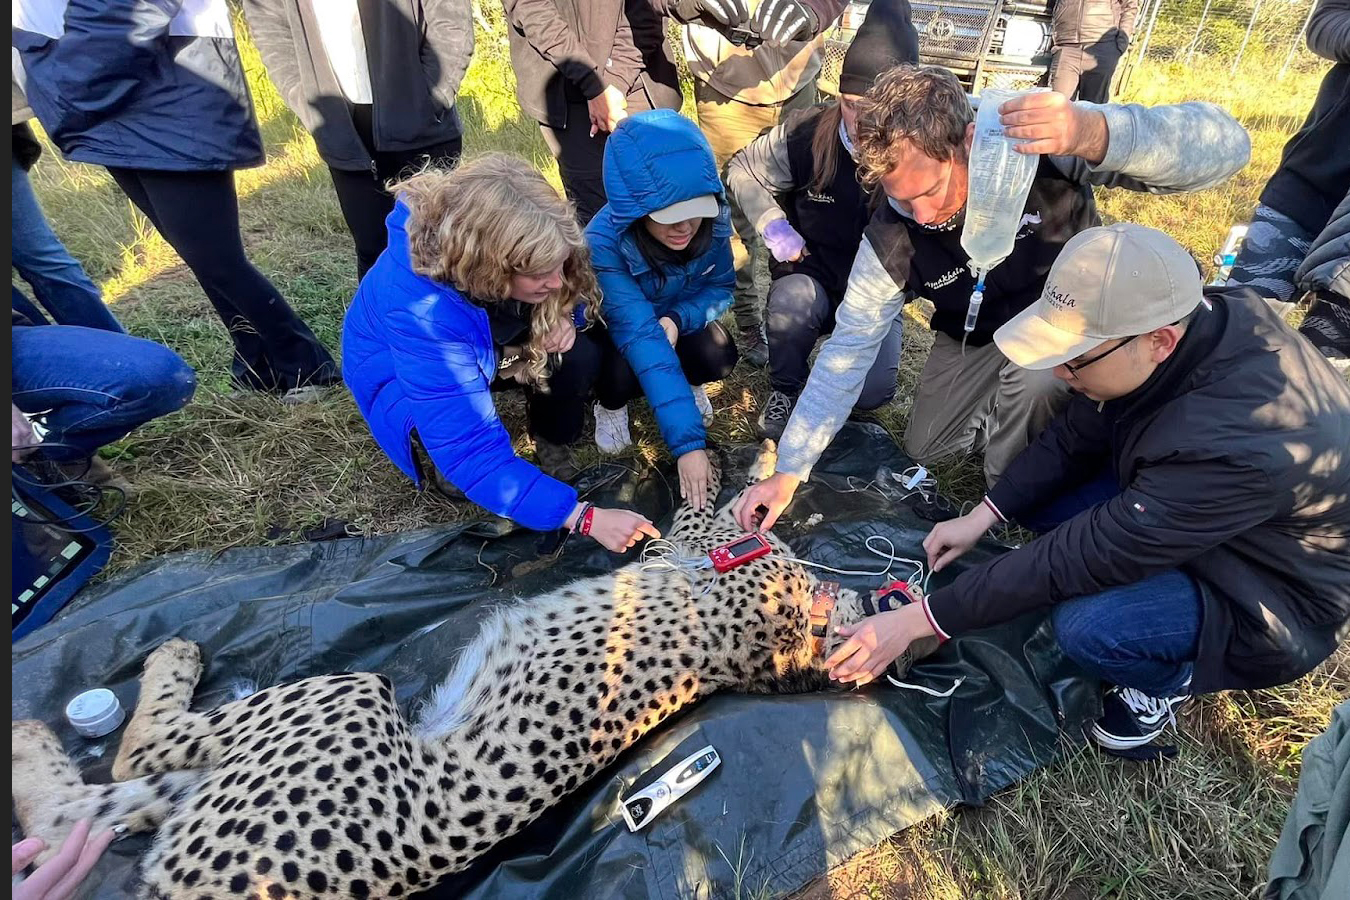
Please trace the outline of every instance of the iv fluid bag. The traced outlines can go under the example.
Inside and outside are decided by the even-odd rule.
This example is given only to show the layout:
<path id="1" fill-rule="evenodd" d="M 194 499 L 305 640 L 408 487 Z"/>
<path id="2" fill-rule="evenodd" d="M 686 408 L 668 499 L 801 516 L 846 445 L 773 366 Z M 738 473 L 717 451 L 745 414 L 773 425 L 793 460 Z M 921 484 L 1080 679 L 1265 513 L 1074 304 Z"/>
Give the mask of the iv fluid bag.
<path id="1" fill-rule="evenodd" d="M 986 89 L 980 94 L 973 141 L 970 153 L 967 209 L 960 243 L 968 255 L 974 268 L 986 271 L 1004 260 L 1012 251 L 1031 185 L 1038 165 L 1039 155 L 1025 155 L 1013 151 L 1016 141 L 1007 137 L 999 120 L 999 108 L 1004 102 L 1025 92 Z"/>

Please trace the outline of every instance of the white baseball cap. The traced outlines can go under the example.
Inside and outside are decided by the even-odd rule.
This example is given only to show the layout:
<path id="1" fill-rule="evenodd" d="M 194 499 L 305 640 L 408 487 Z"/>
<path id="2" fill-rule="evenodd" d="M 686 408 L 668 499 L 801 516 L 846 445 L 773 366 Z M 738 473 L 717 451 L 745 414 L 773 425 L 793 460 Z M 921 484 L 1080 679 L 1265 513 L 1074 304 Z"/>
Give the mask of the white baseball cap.
<path id="1" fill-rule="evenodd" d="M 1194 260 L 1180 244 L 1161 231 L 1135 224 L 1116 224 L 1087 229 L 1068 240 L 1053 264 L 1040 299 L 997 330 L 993 339 L 1006 357 L 1025 369 L 1044 370 L 1058 366 L 1110 339 L 1139 335 L 1177 322 L 1189 315 L 1202 301 L 1201 275 Z"/>
<path id="2" fill-rule="evenodd" d="M 660 224 L 670 225 L 696 218 L 715 218 L 720 210 L 716 195 L 705 194 L 672 204 L 666 207 L 649 213 L 650 218 Z"/>

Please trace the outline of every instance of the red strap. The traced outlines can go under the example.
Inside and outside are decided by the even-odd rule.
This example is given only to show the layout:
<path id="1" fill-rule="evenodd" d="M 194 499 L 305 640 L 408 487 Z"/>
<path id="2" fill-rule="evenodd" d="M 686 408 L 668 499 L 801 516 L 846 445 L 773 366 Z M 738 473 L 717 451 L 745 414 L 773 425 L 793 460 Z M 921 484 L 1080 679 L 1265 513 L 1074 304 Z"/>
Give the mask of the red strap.
<path id="1" fill-rule="evenodd" d="M 578 531 L 584 536 L 589 536 L 591 529 L 595 507 L 589 503 L 582 515 Z"/>

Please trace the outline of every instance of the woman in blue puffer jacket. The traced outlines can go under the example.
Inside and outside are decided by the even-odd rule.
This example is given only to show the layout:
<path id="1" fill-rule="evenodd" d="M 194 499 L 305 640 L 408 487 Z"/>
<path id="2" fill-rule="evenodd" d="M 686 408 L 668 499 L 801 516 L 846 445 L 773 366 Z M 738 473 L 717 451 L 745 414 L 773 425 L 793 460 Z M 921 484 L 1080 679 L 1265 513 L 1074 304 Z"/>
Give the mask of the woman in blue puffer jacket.
<path id="1" fill-rule="evenodd" d="M 710 145 L 694 123 L 674 111 L 659 110 L 636 114 L 622 121 L 608 140 L 604 158 L 604 181 L 608 202 L 585 229 L 605 307 L 605 326 L 596 336 L 608 351 L 596 389 L 596 442 L 602 451 L 616 453 L 630 443 L 627 402 L 645 393 L 668 448 L 677 461 L 683 498 L 702 509 L 710 473 L 705 430 L 713 415 L 703 384 L 725 378 L 735 366 L 738 352 L 730 335 L 716 320 L 730 307 L 734 282 L 729 211 Z"/>
<path id="2" fill-rule="evenodd" d="M 378 444 L 398 467 L 421 486 L 425 475 L 444 492 L 446 482 L 486 510 L 540 531 L 564 527 L 590 536 L 612 551 L 621 553 L 646 535 L 660 537 L 647 519 L 627 510 L 593 508 L 565 480 L 576 472 L 567 446 L 581 437 L 586 403 L 600 367 L 601 350 L 581 327 L 596 320 L 596 287 L 585 244 L 570 207 L 528 162 L 505 154 L 487 154 L 451 172 L 429 169 L 395 187 L 396 205 L 388 220 L 389 244 L 361 282 L 343 326 L 344 377 Z M 517 456 L 495 408 L 493 393 L 510 387 L 525 391 L 528 427 L 536 443 L 539 467 Z"/>

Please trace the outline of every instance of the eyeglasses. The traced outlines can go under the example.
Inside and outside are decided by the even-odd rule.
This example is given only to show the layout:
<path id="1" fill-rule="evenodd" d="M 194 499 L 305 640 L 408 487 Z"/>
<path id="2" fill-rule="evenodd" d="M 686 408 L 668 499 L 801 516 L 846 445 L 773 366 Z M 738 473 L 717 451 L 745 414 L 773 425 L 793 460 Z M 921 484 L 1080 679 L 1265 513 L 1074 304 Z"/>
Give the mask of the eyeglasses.
<path id="1" fill-rule="evenodd" d="M 1069 372 L 1071 376 L 1077 378 L 1077 373 L 1109 356 L 1136 339 L 1139 335 L 1134 335 L 1124 339 L 1121 343 L 1097 355 L 1077 364 L 1066 362 L 1061 365 Z"/>

